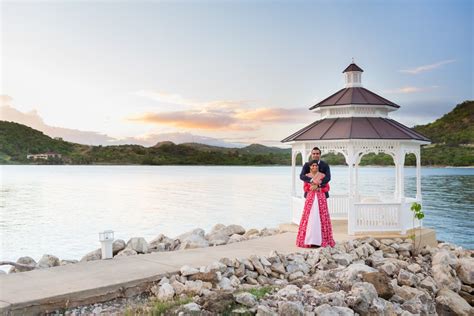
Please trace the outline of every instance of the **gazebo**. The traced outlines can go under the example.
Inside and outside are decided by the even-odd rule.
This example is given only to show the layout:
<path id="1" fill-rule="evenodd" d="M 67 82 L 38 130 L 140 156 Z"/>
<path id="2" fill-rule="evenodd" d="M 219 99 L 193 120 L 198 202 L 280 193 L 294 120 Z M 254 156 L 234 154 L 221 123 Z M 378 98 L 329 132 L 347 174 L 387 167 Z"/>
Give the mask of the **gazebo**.
<path id="1" fill-rule="evenodd" d="M 410 207 L 413 202 L 421 202 L 421 162 L 420 151 L 421 145 L 429 144 L 431 140 L 394 120 L 389 118 L 389 113 L 398 109 L 398 105 L 363 87 L 361 79 L 363 70 L 353 62 L 342 72 L 345 76 L 345 87 L 310 108 L 311 111 L 320 115 L 320 119 L 294 133 L 281 141 L 292 145 L 292 222 L 299 224 L 305 198 L 296 189 L 296 185 L 301 183 L 299 179 L 300 166 L 297 171 L 296 160 L 298 153 L 302 158 L 302 163 L 308 160 L 313 147 L 319 147 L 323 155 L 329 153 L 339 153 L 343 155 L 348 166 L 348 194 L 332 194 L 328 200 L 329 211 L 332 219 L 347 221 L 348 234 L 385 232 L 405 234 L 413 225 L 413 217 Z M 392 156 L 395 166 L 395 189 L 392 196 L 363 196 L 358 192 L 359 174 L 359 166 L 361 157 L 369 153 L 384 153 Z M 404 176 L 405 155 L 414 153 L 416 160 L 416 197 L 412 198 L 405 197 Z M 415 227 L 421 226 L 421 222 L 415 220 Z"/>

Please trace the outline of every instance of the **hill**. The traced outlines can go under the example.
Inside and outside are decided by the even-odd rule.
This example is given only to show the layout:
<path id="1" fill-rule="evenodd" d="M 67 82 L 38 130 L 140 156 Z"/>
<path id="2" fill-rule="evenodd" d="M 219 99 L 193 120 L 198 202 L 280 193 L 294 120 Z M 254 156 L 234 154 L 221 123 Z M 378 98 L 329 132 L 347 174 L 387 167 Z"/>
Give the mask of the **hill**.
<path id="1" fill-rule="evenodd" d="M 457 105 L 454 109 L 440 118 L 433 122 L 428 124 L 415 126 L 414 129 L 431 139 L 432 144 L 422 148 L 422 165 L 440 165 L 463 166 L 474 166 L 474 101 L 470 100 Z"/>
<path id="2" fill-rule="evenodd" d="M 213 146 L 196 143 L 175 144 L 169 141 L 161 142 L 152 147 L 145 147 L 138 145 L 100 146 L 91 146 L 78 144 L 52 138 L 38 131 L 24 125 L 12 122 L 0 121 L 0 163 L 7 164 L 41 163 L 94 164 L 133 164 L 156 165 L 289 165 L 291 161 L 291 150 L 254 144 L 241 148 L 230 148 Z M 415 126 L 414 129 L 430 138 L 434 144 L 422 147 L 422 165 L 453 166 L 474 166 L 474 101 L 465 101 L 457 106 L 450 112 L 430 124 Z M 369 154 L 362 157 L 361 165 L 392 165 L 393 161 L 390 156 L 382 154 Z M 46 152 L 54 152 L 62 154 L 62 160 L 32 161 L 27 159 L 25 155 Z M 340 165 L 345 163 L 342 155 L 327 154 L 322 157 L 331 165 Z M 414 156 L 408 155 L 406 161 L 407 165 L 415 165 Z"/>

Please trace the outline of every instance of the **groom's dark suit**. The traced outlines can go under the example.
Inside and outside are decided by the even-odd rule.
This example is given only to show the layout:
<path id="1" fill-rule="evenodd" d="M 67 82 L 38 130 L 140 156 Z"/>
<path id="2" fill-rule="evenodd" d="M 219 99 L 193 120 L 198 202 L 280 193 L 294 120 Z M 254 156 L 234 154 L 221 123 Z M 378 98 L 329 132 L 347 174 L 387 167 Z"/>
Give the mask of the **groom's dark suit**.
<path id="1" fill-rule="evenodd" d="M 319 159 L 318 166 L 320 172 L 325 174 L 325 176 L 321 183 L 321 187 L 325 186 L 330 180 L 331 178 L 330 170 L 329 165 L 325 162 Z M 306 176 L 306 174 L 310 172 L 310 162 L 306 162 L 303 166 L 302 170 L 300 174 L 300 178 L 302 181 L 310 183 L 311 179 L 310 177 Z M 329 197 L 329 193 L 327 191 L 325 194 L 327 199 Z M 305 191 L 305 198 L 307 194 Z"/>

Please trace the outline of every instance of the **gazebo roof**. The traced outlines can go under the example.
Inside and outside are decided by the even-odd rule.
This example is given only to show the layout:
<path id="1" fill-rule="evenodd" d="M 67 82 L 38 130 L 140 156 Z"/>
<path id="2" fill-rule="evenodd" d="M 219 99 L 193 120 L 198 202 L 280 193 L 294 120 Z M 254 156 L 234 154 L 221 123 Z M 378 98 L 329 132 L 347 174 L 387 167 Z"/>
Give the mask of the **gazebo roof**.
<path id="1" fill-rule="evenodd" d="M 335 118 L 319 120 L 307 126 L 286 138 L 282 142 L 298 141 L 321 140 L 352 139 L 374 139 L 409 140 L 430 141 L 428 138 L 417 132 L 392 119 L 377 117 L 351 117 L 347 118 Z"/>
<path id="2" fill-rule="evenodd" d="M 344 88 L 338 91 L 310 108 L 310 110 L 320 107 L 336 106 L 345 105 L 355 104 L 362 105 L 377 105 L 375 106 L 385 105 L 396 108 L 399 108 L 400 106 L 388 100 L 365 88 L 361 87 L 351 87 L 349 88 Z"/>
<path id="3" fill-rule="evenodd" d="M 343 73 L 351 71 L 358 71 L 363 72 L 363 70 L 358 66 L 354 63 L 351 63 L 343 72 Z"/>

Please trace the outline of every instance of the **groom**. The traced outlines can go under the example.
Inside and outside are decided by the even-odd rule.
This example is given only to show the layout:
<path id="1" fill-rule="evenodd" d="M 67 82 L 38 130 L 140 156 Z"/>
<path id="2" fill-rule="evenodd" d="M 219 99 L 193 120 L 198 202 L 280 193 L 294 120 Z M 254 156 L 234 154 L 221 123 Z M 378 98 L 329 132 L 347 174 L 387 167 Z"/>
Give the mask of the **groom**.
<path id="1" fill-rule="evenodd" d="M 311 161 L 316 160 L 318 161 L 318 165 L 319 171 L 320 172 L 325 174 L 325 176 L 321 183 L 320 187 L 323 187 L 330 181 L 331 177 L 329 165 L 325 162 L 321 160 L 320 161 L 321 151 L 318 147 L 314 147 L 312 150 L 311 154 L 311 158 L 310 162 L 307 162 L 304 164 L 302 170 L 300 174 L 300 179 L 305 182 L 310 183 L 313 179 L 305 175 L 310 172 L 310 163 Z M 327 199 L 329 197 L 329 193 L 327 191 L 325 194 Z M 307 192 L 303 193 L 306 199 Z"/>

